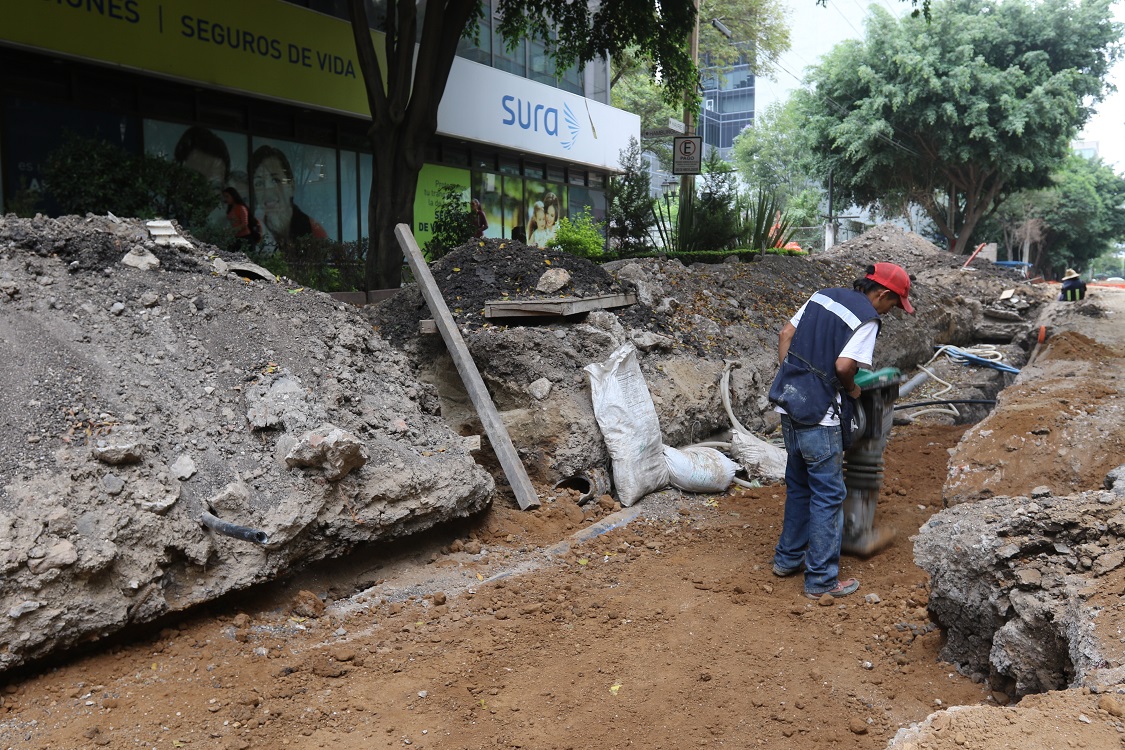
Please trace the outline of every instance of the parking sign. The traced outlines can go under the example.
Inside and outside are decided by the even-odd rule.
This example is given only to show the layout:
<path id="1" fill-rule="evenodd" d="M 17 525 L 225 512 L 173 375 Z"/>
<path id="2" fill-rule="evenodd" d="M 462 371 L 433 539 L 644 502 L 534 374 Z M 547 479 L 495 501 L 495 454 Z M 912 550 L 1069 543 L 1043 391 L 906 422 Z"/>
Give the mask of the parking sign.
<path id="1" fill-rule="evenodd" d="M 702 136 L 687 136 L 685 137 L 675 137 L 673 145 L 673 165 L 672 172 L 677 175 L 701 173 L 702 153 Z"/>

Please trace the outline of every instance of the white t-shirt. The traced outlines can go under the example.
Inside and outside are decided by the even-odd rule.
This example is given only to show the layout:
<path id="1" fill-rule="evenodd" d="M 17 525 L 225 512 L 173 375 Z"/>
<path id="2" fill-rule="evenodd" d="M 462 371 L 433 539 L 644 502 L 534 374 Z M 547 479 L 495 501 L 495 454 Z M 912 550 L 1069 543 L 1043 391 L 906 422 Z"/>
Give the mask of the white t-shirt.
<path id="1" fill-rule="evenodd" d="M 872 366 L 873 352 L 879 329 L 879 321 L 872 320 L 860 325 L 838 356 L 855 360 L 860 367 L 870 369 Z M 829 408 L 819 424 L 825 426 L 832 426 L 840 424 L 835 409 Z M 797 327 L 808 303 L 806 302 L 789 321 L 793 326 Z M 775 411 L 782 414 L 787 413 L 779 406 L 775 406 Z M 835 402 L 840 403 L 840 398 L 837 393 Z"/>

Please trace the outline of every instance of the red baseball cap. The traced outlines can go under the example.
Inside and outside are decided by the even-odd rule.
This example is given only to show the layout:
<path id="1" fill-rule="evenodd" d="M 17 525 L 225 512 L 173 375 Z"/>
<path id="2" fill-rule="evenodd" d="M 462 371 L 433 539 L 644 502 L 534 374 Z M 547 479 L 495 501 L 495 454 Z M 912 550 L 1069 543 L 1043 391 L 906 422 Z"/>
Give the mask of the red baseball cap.
<path id="1" fill-rule="evenodd" d="M 908 299 L 911 283 L 909 275 L 902 267 L 892 263 L 881 262 L 874 264 L 874 272 L 867 274 L 865 278 L 874 281 L 882 286 L 898 295 L 901 307 L 907 314 L 914 314 L 914 309 Z"/>

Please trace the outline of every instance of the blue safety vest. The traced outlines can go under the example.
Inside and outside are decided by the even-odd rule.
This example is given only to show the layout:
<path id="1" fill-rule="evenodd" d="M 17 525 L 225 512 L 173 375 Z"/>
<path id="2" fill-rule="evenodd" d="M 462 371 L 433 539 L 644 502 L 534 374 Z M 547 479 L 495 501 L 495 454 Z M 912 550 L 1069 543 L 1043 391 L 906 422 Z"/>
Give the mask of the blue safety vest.
<path id="1" fill-rule="evenodd" d="M 822 290 L 812 295 L 806 305 L 785 359 L 782 363 L 769 392 L 769 400 L 783 409 L 797 423 L 809 425 L 818 424 L 835 404 L 839 383 L 836 375 L 835 362 L 855 332 L 865 323 L 872 320 L 879 321 L 879 315 L 866 295 L 850 289 L 836 288 Z"/>

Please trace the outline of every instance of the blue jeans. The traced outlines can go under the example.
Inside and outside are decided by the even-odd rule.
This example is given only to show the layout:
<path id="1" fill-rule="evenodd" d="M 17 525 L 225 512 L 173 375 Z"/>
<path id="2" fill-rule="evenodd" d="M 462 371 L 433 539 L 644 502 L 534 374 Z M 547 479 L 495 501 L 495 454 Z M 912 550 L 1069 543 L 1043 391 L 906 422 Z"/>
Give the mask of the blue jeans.
<path id="1" fill-rule="evenodd" d="M 843 449 L 839 426 L 811 426 L 797 425 L 786 415 L 780 415 L 785 445 L 788 455 L 785 477 L 787 488 L 782 533 L 775 550 L 774 565 L 790 570 L 805 564 L 805 591 L 818 594 L 834 588 L 838 581 L 843 525 L 843 504 L 846 494 L 843 476 Z"/>

